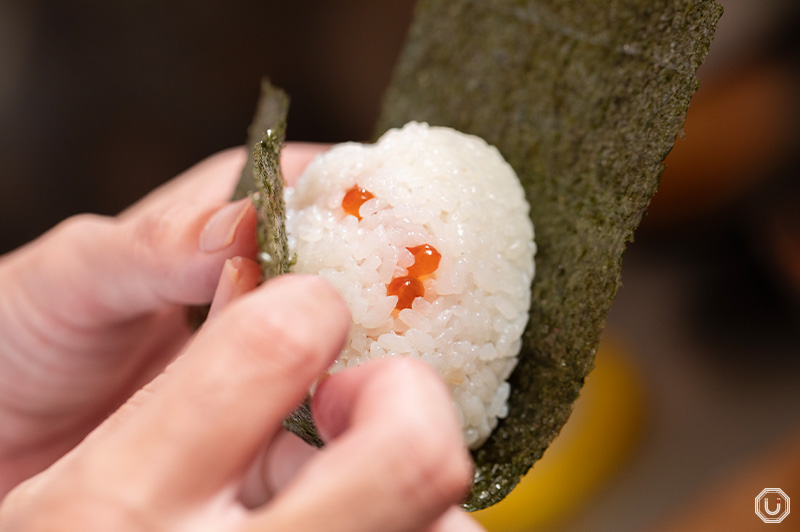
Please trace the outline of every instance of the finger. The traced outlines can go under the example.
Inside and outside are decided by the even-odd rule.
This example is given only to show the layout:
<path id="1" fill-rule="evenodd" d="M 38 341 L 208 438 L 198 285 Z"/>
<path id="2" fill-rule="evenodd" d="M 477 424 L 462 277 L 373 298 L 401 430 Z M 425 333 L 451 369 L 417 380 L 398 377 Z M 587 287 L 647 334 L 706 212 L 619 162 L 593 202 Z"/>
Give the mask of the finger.
<path id="1" fill-rule="evenodd" d="M 249 153 L 246 147 L 236 147 L 214 154 L 168 182 L 152 191 L 141 200 L 121 213 L 121 218 L 130 218 L 161 210 L 178 200 L 189 203 L 208 204 L 214 203 L 230 198 L 239 179 Z M 281 151 L 281 166 L 285 181 L 290 185 L 294 183 L 310 161 L 319 154 L 329 149 L 331 145 L 310 143 L 290 143 L 285 144 Z"/>
<path id="2" fill-rule="evenodd" d="M 460 508 L 452 507 L 427 530 L 427 532 L 486 532 L 484 528 L 479 523 Z"/>
<path id="3" fill-rule="evenodd" d="M 255 508 L 266 503 L 272 495 L 280 490 L 290 482 L 305 463 L 318 453 L 319 449 L 311 446 L 290 432 L 283 431 L 274 440 L 266 451 L 260 454 L 259 459 L 251 468 L 245 481 L 240 499 L 248 508 Z M 485 528 L 459 507 L 452 507 L 431 526 L 427 532 L 485 532 Z"/>
<path id="4" fill-rule="evenodd" d="M 285 430 L 279 432 L 273 440 L 259 452 L 258 456 L 249 469 L 244 479 L 240 496 L 240 500 L 246 507 L 253 508 L 263 505 L 276 493 L 289 483 L 306 462 L 320 450 L 306 443 L 295 435 Z"/>
<path id="5" fill-rule="evenodd" d="M 287 185 L 293 186 L 297 179 L 305 168 L 314 158 L 330 149 L 331 145 L 327 144 L 307 143 L 287 143 L 281 151 L 281 165 L 283 177 Z"/>
<path id="6" fill-rule="evenodd" d="M 289 486 L 256 515 L 246 530 L 285 529 L 363 532 L 380 529 L 385 532 L 416 531 L 428 526 L 465 495 L 471 476 L 471 463 L 448 391 L 434 371 L 419 361 L 403 359 L 385 359 L 335 374 L 321 383 L 314 397 L 313 411 L 320 433 L 329 442 L 320 452 L 308 461 Z"/>
<path id="7" fill-rule="evenodd" d="M 260 268 L 255 261 L 242 257 L 234 257 L 225 261 L 220 278 L 208 315 L 208 319 L 215 317 L 231 302 L 236 298 L 251 290 L 257 286 L 261 277 Z"/>
<path id="8" fill-rule="evenodd" d="M 236 147 L 211 155 L 184 172 L 154 190 L 118 215 L 122 219 L 129 219 L 164 210 L 177 202 L 206 205 L 218 204 L 231 198 L 235 186 L 239 179 L 248 155 L 245 147 Z"/>
<path id="9" fill-rule="evenodd" d="M 211 300 L 225 260 L 234 256 L 255 257 L 257 247 L 254 234 L 256 222 L 255 212 L 246 199 L 230 204 L 224 203 L 238 178 L 246 153 L 241 149 L 232 149 L 209 158 L 155 191 L 120 216 L 119 222 L 108 218 L 84 215 L 70 219 L 27 248 L 17 257 L 14 284 L 32 298 L 34 306 L 66 323 L 83 327 L 102 325 L 136 316 L 170 304 L 203 304 Z M 294 180 L 313 157 L 329 148 L 325 145 L 305 144 L 289 145 L 283 150 L 282 160 L 287 178 Z"/>
<path id="10" fill-rule="evenodd" d="M 318 277 L 282 276 L 239 298 L 202 329 L 187 350 L 158 378 L 136 395 L 86 442 L 83 451 L 88 458 L 77 465 L 86 477 L 103 479 L 112 490 L 115 485 L 142 504 L 193 504 L 217 495 L 219 491 L 238 483 L 260 446 L 279 430 L 281 421 L 305 395 L 312 382 L 332 361 L 339 352 L 347 333 L 349 314 L 335 290 Z"/>
<path id="11" fill-rule="evenodd" d="M 255 257 L 257 246 L 255 236 L 256 216 L 252 204 L 246 199 L 239 202 L 208 206 L 176 204 L 167 210 L 122 222 L 98 216 L 84 215 L 69 219 L 19 254 L 4 273 L 14 279 L 13 287 L 24 294 L 28 307 L 45 316 L 53 316 L 57 322 L 85 330 L 123 321 L 175 304 L 203 304 L 211 300 L 225 260 L 234 256 Z"/>

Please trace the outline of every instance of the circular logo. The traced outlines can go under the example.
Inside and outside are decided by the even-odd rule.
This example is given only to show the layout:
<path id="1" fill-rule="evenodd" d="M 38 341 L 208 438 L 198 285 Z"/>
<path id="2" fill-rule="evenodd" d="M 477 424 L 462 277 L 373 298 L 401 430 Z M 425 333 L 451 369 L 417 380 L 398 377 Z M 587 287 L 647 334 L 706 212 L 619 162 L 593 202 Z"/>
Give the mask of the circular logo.
<path id="1" fill-rule="evenodd" d="M 755 498 L 755 514 L 765 523 L 781 523 L 790 512 L 790 501 L 789 496 L 780 489 L 776 488 L 766 488 L 759 493 Z"/>

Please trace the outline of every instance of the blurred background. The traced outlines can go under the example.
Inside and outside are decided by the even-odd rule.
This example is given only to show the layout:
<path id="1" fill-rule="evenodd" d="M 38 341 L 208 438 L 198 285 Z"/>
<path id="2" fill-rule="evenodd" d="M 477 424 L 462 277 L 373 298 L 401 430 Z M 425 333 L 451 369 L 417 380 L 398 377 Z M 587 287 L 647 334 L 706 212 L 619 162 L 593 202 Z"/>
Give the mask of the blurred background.
<path id="1" fill-rule="evenodd" d="M 780 487 L 800 505 L 800 101 L 800 5 L 794 0 L 722 0 L 726 8 L 687 118 L 685 133 L 668 158 L 662 184 L 623 262 L 623 285 L 612 308 L 596 367 L 569 423 L 543 459 L 508 500 L 478 516 L 491 531 L 634 531 L 755 530 L 765 526 L 753 513 L 753 499 L 763 488 Z M 116 213 L 154 187 L 212 153 L 243 142 L 263 74 L 292 94 L 288 139 L 332 142 L 368 139 L 412 14 L 414 1 L 373 2 L 369 0 L 204 2 L 139 0 L 133 2 L 0 0 L 0 254 L 13 249 L 77 212 Z M 800 511 L 780 524 L 781 530 L 800 530 Z"/>
<path id="2" fill-rule="evenodd" d="M 413 1 L 372 2 L 368 0 L 345 0 L 336 2 L 251 0 L 206 2 L 142 0 L 131 2 L 23 0 L 0 0 L 0 233 L 0 253 L 28 241 L 68 215 L 84 211 L 114 214 L 154 187 L 216 151 L 243 143 L 255 106 L 261 77 L 266 75 L 293 97 L 287 138 L 330 142 L 371 138 L 381 99 L 410 20 Z"/>

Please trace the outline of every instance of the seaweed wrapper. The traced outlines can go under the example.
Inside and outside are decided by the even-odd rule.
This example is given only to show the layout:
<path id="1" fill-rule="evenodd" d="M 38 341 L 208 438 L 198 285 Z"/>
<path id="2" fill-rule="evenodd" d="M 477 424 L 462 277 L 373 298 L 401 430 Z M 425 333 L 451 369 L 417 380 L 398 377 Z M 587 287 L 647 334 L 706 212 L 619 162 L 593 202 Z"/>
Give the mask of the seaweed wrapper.
<path id="1" fill-rule="evenodd" d="M 252 147 L 252 151 L 245 165 L 233 195 L 234 201 L 251 195 L 257 211 L 258 221 L 257 235 L 259 247 L 259 260 L 264 280 L 290 271 L 291 262 L 285 225 L 285 204 L 283 198 L 283 177 L 280 165 L 280 155 L 282 146 L 285 139 L 286 121 L 289 105 L 288 95 L 265 79 L 261 85 L 261 90 L 254 118 L 249 128 L 247 145 Z"/>
<path id="2" fill-rule="evenodd" d="M 504 498 L 544 451 L 566 421 L 592 364 L 604 322 L 620 281 L 621 256 L 657 187 L 663 161 L 681 130 L 691 96 L 697 87 L 696 70 L 705 58 L 722 9 L 712 0 L 619 0 L 589 3 L 578 0 L 419 0 L 407 42 L 384 101 L 378 133 L 416 119 L 478 135 L 496 146 L 518 173 L 532 208 L 538 250 L 531 313 L 518 366 L 511 378 L 510 411 L 486 443 L 474 453 L 476 468 L 473 491 L 463 506 L 470 511 L 485 508 Z"/>
<path id="3" fill-rule="evenodd" d="M 257 234 L 259 246 L 259 260 L 264 280 L 289 272 L 291 261 L 285 225 L 285 206 L 283 198 L 283 180 L 280 164 L 280 150 L 285 134 L 285 120 L 276 127 L 266 130 L 262 140 L 254 147 L 254 172 L 257 177 L 257 190 L 253 197 L 258 216 L 258 227 Z"/>
<path id="4" fill-rule="evenodd" d="M 256 144 L 254 150 L 253 169 L 257 190 L 253 197 L 258 210 L 258 226 L 259 260 L 264 280 L 289 272 L 293 263 L 288 246 L 285 224 L 285 205 L 283 197 L 283 178 L 280 166 L 280 150 L 285 137 L 286 117 L 288 110 L 288 101 L 282 91 L 267 84 L 262 87 L 262 95 L 260 108 L 268 107 L 277 100 L 278 106 L 278 120 L 265 131 L 261 141 Z M 310 410 L 307 400 L 295 409 L 284 421 L 283 426 L 312 445 L 319 446 L 323 443 L 317 433 Z"/>
<path id="5" fill-rule="evenodd" d="M 248 130 L 248 145 L 253 147 L 233 196 L 233 200 L 251 196 L 255 204 L 258 216 L 257 234 L 259 249 L 259 261 L 264 281 L 290 271 L 293 261 L 289 250 L 285 224 L 285 205 L 283 197 L 284 182 L 280 164 L 280 155 L 285 136 L 289 100 L 288 95 L 265 79 L 262 84 L 254 118 Z M 312 445 L 319 446 L 323 444 L 316 431 L 308 403 L 304 402 L 290 414 L 284 422 L 285 427 Z"/>

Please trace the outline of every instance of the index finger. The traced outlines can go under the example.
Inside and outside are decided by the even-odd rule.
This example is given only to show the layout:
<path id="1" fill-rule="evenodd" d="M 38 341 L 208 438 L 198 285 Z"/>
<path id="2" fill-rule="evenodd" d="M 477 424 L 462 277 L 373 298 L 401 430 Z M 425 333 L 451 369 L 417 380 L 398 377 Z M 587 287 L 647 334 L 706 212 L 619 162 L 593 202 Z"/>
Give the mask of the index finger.
<path id="1" fill-rule="evenodd" d="M 317 277 L 286 275 L 268 281 L 259 289 L 240 297 L 201 330 L 185 352 L 162 374 L 134 396 L 84 443 L 84 455 L 93 458 L 80 466 L 108 482 L 110 488 L 123 487 L 148 502 L 179 503 L 211 497 L 233 478 L 243 474 L 260 446 L 279 430 L 281 421 L 303 397 L 314 380 L 332 361 L 342 347 L 350 317 L 343 302 L 333 288 Z"/>
<path id="2" fill-rule="evenodd" d="M 167 208 L 178 201 L 189 204 L 214 205 L 231 199 L 234 188 L 239 178 L 247 158 L 247 152 L 242 146 L 219 152 L 203 160 L 152 191 L 120 214 L 119 219 L 138 218 Z"/>
<path id="3" fill-rule="evenodd" d="M 253 518 L 243 530 L 317 530 L 359 532 L 378 530 L 385 532 L 417 531 L 432 524 L 465 495 L 471 478 L 472 465 L 448 390 L 432 369 L 419 360 L 396 358 L 379 360 L 335 374 L 320 383 L 311 407 L 320 433 L 327 442 L 325 447 L 306 462 L 289 485 L 260 511 L 254 512 Z"/>
<path id="4" fill-rule="evenodd" d="M 120 218 L 140 217 L 152 212 L 162 210 L 177 201 L 197 204 L 210 205 L 231 199 L 235 187 L 241 176 L 248 154 L 246 147 L 236 147 L 215 154 L 202 161 L 195 166 L 154 190 L 120 214 Z M 310 161 L 331 147 L 326 144 L 304 143 L 287 143 L 281 151 L 281 168 L 287 185 L 292 186 Z"/>
<path id="5" fill-rule="evenodd" d="M 281 151 L 281 167 L 284 179 L 288 186 L 293 186 L 308 164 L 317 156 L 327 151 L 332 147 L 328 144 L 308 143 L 287 143 Z"/>

